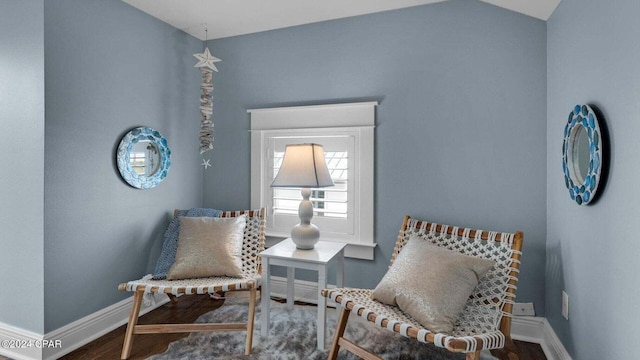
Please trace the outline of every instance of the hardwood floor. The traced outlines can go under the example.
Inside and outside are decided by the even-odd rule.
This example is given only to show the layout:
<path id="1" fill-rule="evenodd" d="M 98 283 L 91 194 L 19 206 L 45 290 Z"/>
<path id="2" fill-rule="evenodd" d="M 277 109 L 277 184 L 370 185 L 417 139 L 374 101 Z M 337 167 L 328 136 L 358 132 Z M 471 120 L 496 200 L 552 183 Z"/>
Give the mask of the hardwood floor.
<path id="1" fill-rule="evenodd" d="M 178 323 L 193 322 L 201 315 L 218 308 L 223 304 L 224 300 L 213 300 L 207 295 L 192 295 L 179 298 L 176 304 L 169 302 L 139 318 L 139 324 L 160 323 Z M 98 360 L 107 360 L 120 359 L 126 324 L 90 343 L 62 357 L 61 360 L 83 360 L 87 359 Z M 152 355 L 164 352 L 168 347 L 169 343 L 188 336 L 188 332 L 173 334 L 150 334 L 135 336 L 132 352 L 129 359 L 133 360 L 144 359 Z"/>
<path id="2" fill-rule="evenodd" d="M 218 308 L 223 304 L 224 300 L 213 300 L 207 295 L 192 295 L 179 298 L 176 304 L 168 303 L 139 318 L 139 324 L 166 322 L 164 323 L 191 322 L 203 314 Z M 126 326 L 122 326 L 117 329 L 70 353 L 62 357 L 61 360 L 106 360 L 119 359 L 124 337 Z M 184 337 L 189 334 L 147 334 L 149 335 L 136 336 L 130 360 L 145 359 L 152 355 L 164 352 L 170 343 Z M 520 360 L 547 360 L 539 344 L 515 341 L 515 345 L 520 353 Z M 1 355 L 0 360 L 5 360 Z"/>

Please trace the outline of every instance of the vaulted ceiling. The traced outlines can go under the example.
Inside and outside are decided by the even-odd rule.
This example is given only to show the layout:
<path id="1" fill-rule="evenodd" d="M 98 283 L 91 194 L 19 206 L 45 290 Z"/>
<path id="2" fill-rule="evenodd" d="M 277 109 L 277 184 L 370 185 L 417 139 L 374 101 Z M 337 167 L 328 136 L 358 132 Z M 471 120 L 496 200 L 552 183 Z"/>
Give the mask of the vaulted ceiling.
<path id="1" fill-rule="evenodd" d="M 125 2 L 159 19 L 202 40 L 220 38 L 269 30 L 341 18 L 446 1 L 442 0 L 327 0 L 320 1 L 312 0 L 182 0 L 122 0 Z M 469 0 L 473 1 L 482 1 L 546 21 L 558 5 L 561 0 Z"/>

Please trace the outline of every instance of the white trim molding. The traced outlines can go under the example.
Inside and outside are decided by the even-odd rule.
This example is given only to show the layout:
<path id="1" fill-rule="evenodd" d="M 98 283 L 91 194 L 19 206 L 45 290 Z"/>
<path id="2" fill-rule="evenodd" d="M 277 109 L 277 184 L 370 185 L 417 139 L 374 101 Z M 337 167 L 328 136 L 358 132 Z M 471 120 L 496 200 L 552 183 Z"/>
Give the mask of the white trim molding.
<path id="1" fill-rule="evenodd" d="M 567 360 L 573 360 L 562 343 L 555 333 L 547 319 L 543 318 L 544 325 L 543 332 L 543 336 L 540 342 L 544 352 L 548 359 Z"/>
<path id="2" fill-rule="evenodd" d="M 513 316 L 512 321 L 511 335 L 512 333 L 512 339 L 540 344 L 547 359 L 550 360 L 573 360 L 550 325 L 546 318 L 540 317 L 518 316 Z"/>
<path id="3" fill-rule="evenodd" d="M 528 316 L 512 316 L 512 322 L 511 331 L 513 339 L 527 342 L 538 343 L 543 338 L 544 318 Z"/>
<path id="4" fill-rule="evenodd" d="M 94 340 L 127 323 L 132 304 L 133 296 L 132 296 L 117 303 L 46 334 L 45 338 L 52 340 L 61 340 L 62 348 L 45 349 L 43 352 L 43 360 L 56 359 L 76 349 L 81 347 Z M 143 304 L 139 315 L 141 316 L 168 302 L 169 298 L 163 294 L 153 293 L 155 302 L 148 306 Z"/>
<path id="5" fill-rule="evenodd" d="M 300 280 L 296 279 L 294 285 L 294 300 L 313 304 L 317 304 L 318 300 L 318 287 L 316 282 Z M 270 283 L 271 287 L 270 292 L 272 297 L 286 298 L 287 290 L 287 277 L 270 276 Z M 332 307 L 336 306 L 335 302 L 328 301 L 328 306 Z M 335 288 L 335 285 L 329 284 L 327 288 Z"/>
<path id="6" fill-rule="evenodd" d="M 42 349 L 32 344 L 43 341 L 43 336 L 39 334 L 12 326 L 4 323 L 0 323 L 0 342 L 3 346 L 0 346 L 0 355 L 8 357 L 17 360 L 38 360 L 42 359 Z"/>
<path id="7" fill-rule="evenodd" d="M 348 152 L 348 175 L 344 181 L 346 185 L 346 217 L 314 217 L 314 222 L 321 230 L 323 241 L 334 241 L 347 243 L 346 257 L 374 260 L 375 251 L 374 224 L 374 139 L 376 102 L 333 104 L 257 109 L 249 109 L 251 120 L 250 128 L 251 138 L 251 207 L 266 207 L 266 236 L 288 237 L 292 227 L 298 222 L 298 217 L 287 212 L 275 211 L 274 193 L 270 186 L 274 176 L 274 153 L 283 151 L 285 145 L 295 143 L 316 142 L 325 146 L 325 152 Z"/>
<path id="8" fill-rule="evenodd" d="M 38 346 L 24 347 L 17 349 L 9 349 L 0 346 L 0 355 L 9 357 L 16 360 L 55 360 L 83 346 L 117 328 L 127 323 L 132 304 L 132 296 L 121 301 L 46 334 L 44 336 L 13 327 L 6 324 L 0 323 L 0 341 L 19 340 L 26 344 L 42 344 L 43 340 L 49 344 L 55 344 L 59 341 L 60 346 Z M 148 306 L 143 305 L 140 314 L 141 316 L 168 302 L 169 298 L 161 294 L 155 294 L 155 304 Z"/>
<path id="9" fill-rule="evenodd" d="M 369 102 L 344 103 L 317 105 L 285 107 L 253 109 L 248 109 L 247 112 L 252 114 L 251 121 L 251 130 L 279 130 L 284 129 L 325 128 L 350 126 L 353 127 L 371 127 L 375 125 L 372 119 L 374 116 L 375 107 L 380 104 L 376 101 Z M 344 123 L 347 118 L 348 122 Z M 260 116 L 252 116 L 258 114 Z"/>

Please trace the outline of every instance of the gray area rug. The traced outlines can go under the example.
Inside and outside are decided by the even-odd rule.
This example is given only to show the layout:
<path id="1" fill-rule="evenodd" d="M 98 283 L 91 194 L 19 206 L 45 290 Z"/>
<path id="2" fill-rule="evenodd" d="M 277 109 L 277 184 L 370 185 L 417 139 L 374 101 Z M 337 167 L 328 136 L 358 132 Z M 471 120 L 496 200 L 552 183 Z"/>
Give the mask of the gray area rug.
<path id="1" fill-rule="evenodd" d="M 170 344 L 167 352 L 147 358 L 152 360 L 211 359 L 310 360 L 327 359 L 329 345 L 324 351 L 316 350 L 316 324 L 317 308 L 313 306 L 296 305 L 293 310 L 287 309 L 285 304 L 271 301 L 270 330 L 266 338 L 260 338 L 260 306 L 257 306 L 252 354 L 248 356 L 244 356 L 245 332 L 222 332 L 192 333 L 187 337 Z M 385 359 L 430 359 L 434 360 L 465 359 L 464 354 L 456 354 L 429 344 L 419 343 L 378 327 L 353 314 L 346 328 L 346 337 L 372 351 Z M 245 304 L 227 303 L 223 306 L 198 318 L 195 322 L 245 322 L 249 308 Z M 327 342 L 330 345 L 339 311 L 328 308 L 327 313 Z M 345 360 L 359 358 L 341 349 L 338 359 Z M 482 360 L 496 359 L 487 352 L 482 354 Z"/>

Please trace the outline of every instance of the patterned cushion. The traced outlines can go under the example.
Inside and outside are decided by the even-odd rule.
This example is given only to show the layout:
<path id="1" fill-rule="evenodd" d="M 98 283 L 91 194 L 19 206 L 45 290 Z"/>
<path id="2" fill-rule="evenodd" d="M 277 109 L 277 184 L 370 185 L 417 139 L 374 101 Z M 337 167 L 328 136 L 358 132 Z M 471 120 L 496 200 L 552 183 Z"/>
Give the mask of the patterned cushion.
<path id="1" fill-rule="evenodd" d="M 166 278 L 167 273 L 175 261 L 178 239 L 180 228 L 179 216 L 196 217 L 218 217 L 222 212 L 221 210 L 202 208 L 192 208 L 188 210 L 179 210 L 169 224 L 164 234 L 163 247 L 160 255 L 157 261 L 153 277 L 154 280 L 160 280 Z"/>
<path id="2" fill-rule="evenodd" d="M 181 229 L 174 263 L 167 274 L 167 279 L 172 280 L 218 276 L 242 277 L 242 256 L 243 236 L 246 225 L 246 214 L 232 218 L 196 217 L 179 217 Z"/>
<path id="3" fill-rule="evenodd" d="M 434 245 L 418 237 L 411 237 L 400 253 L 387 273 L 372 293 L 372 298 L 386 304 L 395 305 L 415 319 L 427 329 L 436 333 L 451 333 L 458 317 L 463 310 L 469 297 L 478 283 L 479 279 L 487 273 L 495 263 L 493 260 L 477 258 Z"/>

